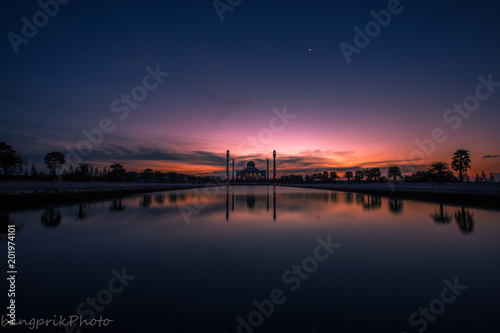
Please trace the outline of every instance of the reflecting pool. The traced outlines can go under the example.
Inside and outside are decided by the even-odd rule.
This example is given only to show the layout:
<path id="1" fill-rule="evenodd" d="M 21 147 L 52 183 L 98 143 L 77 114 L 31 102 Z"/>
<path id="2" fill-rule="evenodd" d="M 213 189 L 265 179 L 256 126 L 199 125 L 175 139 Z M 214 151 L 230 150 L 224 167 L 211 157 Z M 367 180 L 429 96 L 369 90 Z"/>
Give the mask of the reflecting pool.
<path id="1" fill-rule="evenodd" d="M 300 188 L 265 186 L 233 186 L 133 195 L 94 203 L 1 214 L 2 227 L 16 224 L 16 319 L 69 317 L 75 314 L 88 321 L 102 318 L 112 320 L 107 327 L 84 325 L 79 328 L 81 332 L 406 332 L 458 332 L 489 331 L 500 324 L 500 212 L 445 204 L 414 201 L 360 194 Z M 68 332 L 63 327 L 39 327 L 40 332 Z M 2 252 L 7 263 L 7 236 L 2 230 Z M 27 332 L 26 326 L 10 330 Z M 4 278 L 3 291 L 10 289 Z"/>

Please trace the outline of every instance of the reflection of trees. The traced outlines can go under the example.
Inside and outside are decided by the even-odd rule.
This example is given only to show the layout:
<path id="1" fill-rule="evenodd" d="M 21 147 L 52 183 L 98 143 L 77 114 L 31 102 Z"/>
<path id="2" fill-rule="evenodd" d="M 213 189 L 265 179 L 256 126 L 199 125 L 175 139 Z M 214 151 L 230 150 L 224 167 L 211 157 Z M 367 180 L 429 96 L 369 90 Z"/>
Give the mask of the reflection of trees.
<path id="1" fill-rule="evenodd" d="M 165 200 L 165 196 L 162 194 L 156 194 L 154 198 L 156 203 L 161 204 L 159 205 L 163 205 L 163 204 Z"/>
<path id="2" fill-rule="evenodd" d="M 352 204 L 354 200 L 353 195 L 353 193 L 348 192 L 346 193 L 345 194 L 345 203 L 348 204 Z"/>
<path id="3" fill-rule="evenodd" d="M 84 204 L 82 203 L 80 204 L 79 205 L 78 213 L 77 215 L 77 219 L 82 220 L 86 219 L 87 217 L 87 213 L 84 208 Z"/>
<path id="4" fill-rule="evenodd" d="M 359 205 L 363 205 L 364 203 L 364 194 L 358 193 L 356 193 L 356 203 Z"/>
<path id="5" fill-rule="evenodd" d="M 170 194 L 169 195 L 169 202 L 175 204 L 177 201 L 177 194 L 173 193 L 172 193 Z"/>
<path id="6" fill-rule="evenodd" d="M 396 198 L 390 198 L 389 201 L 389 211 L 394 214 L 397 215 L 402 214 L 404 206 L 404 202 L 402 199 Z"/>
<path id="7" fill-rule="evenodd" d="M 337 196 L 337 192 L 330 192 L 330 201 L 333 202 L 337 202 L 338 200 Z"/>
<path id="8" fill-rule="evenodd" d="M 52 208 L 45 210 L 45 211 L 41 216 L 41 220 L 42 226 L 49 228 L 57 227 L 61 222 L 62 221 L 62 217 L 61 213 L 53 208 Z"/>
<path id="9" fill-rule="evenodd" d="M 452 216 L 448 214 L 446 210 L 444 209 L 444 205 L 440 203 L 440 207 L 439 212 L 433 213 L 435 214 L 430 214 L 430 215 L 434 221 L 435 222 L 439 224 L 446 224 L 450 223 Z"/>
<path id="10" fill-rule="evenodd" d="M 459 228 L 463 233 L 468 234 L 472 233 L 474 228 L 475 221 L 474 219 L 474 215 L 470 212 L 468 208 L 466 212 L 464 205 L 463 207 L 462 205 L 461 210 L 455 212 L 454 216 Z"/>
<path id="11" fill-rule="evenodd" d="M 140 203 L 140 207 L 143 208 L 147 208 L 151 205 L 152 201 L 152 196 L 150 195 L 143 195 L 142 201 Z"/>
<path id="12" fill-rule="evenodd" d="M 372 195 L 365 195 L 357 192 L 356 197 L 356 202 L 357 204 L 362 206 L 364 210 L 376 210 L 381 208 L 382 204 L 382 200 L 380 196 Z"/>
<path id="13" fill-rule="evenodd" d="M 120 212 L 124 210 L 125 210 L 125 208 L 122 204 L 121 198 L 117 198 L 119 199 L 114 199 L 111 206 L 109 208 L 110 211 L 116 212 Z"/>

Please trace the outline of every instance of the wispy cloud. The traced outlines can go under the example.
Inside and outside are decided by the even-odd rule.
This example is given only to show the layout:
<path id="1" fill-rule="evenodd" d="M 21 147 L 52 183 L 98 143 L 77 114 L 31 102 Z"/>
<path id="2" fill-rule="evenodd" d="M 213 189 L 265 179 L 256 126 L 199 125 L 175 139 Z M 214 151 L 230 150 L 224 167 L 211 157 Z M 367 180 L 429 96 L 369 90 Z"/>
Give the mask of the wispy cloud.
<path id="1" fill-rule="evenodd" d="M 486 158 L 495 158 L 500 157 L 500 155 L 486 155 L 482 157 L 483 159 Z"/>

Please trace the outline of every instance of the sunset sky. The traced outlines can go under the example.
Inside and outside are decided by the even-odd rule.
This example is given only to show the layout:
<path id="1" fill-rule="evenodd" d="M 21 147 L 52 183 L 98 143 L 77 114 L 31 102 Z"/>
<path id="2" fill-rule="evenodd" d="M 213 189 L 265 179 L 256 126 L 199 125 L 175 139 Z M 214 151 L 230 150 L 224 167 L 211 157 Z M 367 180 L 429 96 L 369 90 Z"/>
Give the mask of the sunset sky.
<path id="1" fill-rule="evenodd" d="M 380 167 L 384 173 L 389 166 L 405 164 L 411 156 L 416 170 L 425 168 L 435 161 L 451 162 L 452 153 L 461 148 L 470 150 L 472 161 L 471 177 L 480 171 L 500 173 L 500 19 L 500 4 L 490 1 L 398 1 L 244 1 L 219 14 L 211 0 L 131 1 L 72 1 L 54 6 L 55 0 L 43 0 L 53 17 L 36 13 L 43 10 L 38 1 L 2 1 L 0 5 L 0 60 L 0 140 L 8 143 L 43 171 L 43 157 L 50 151 L 78 154 L 84 161 L 100 167 L 121 162 L 129 172 L 150 167 L 154 170 L 225 175 L 226 150 L 242 165 L 252 158 L 261 169 L 275 148 L 278 156 L 278 176 L 291 173 L 312 174 L 316 169 L 340 172 L 367 167 Z M 371 11 L 389 13 L 388 5 L 394 12 L 384 26 L 371 23 L 370 41 L 351 54 L 349 63 L 339 45 L 355 46 L 356 26 L 364 32 L 366 24 L 375 19 Z M 463 102 L 476 111 L 446 111 Z M 35 20 L 41 23 L 36 34 L 24 25 Z M 438 128 L 440 142 L 429 143 Z M 23 38 L 23 30 L 33 36 Z M 422 149 L 415 141 L 424 142 Z M 85 138 L 85 130 L 93 139 Z"/>

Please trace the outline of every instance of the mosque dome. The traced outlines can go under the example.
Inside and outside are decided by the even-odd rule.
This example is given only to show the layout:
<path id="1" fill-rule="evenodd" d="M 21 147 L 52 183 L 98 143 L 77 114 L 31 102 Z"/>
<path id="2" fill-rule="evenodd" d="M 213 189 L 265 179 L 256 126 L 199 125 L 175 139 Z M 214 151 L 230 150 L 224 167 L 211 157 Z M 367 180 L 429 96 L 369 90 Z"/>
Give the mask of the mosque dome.
<path id="1" fill-rule="evenodd" d="M 255 168 L 255 163 L 253 161 L 249 161 L 247 164 L 247 168 Z"/>

